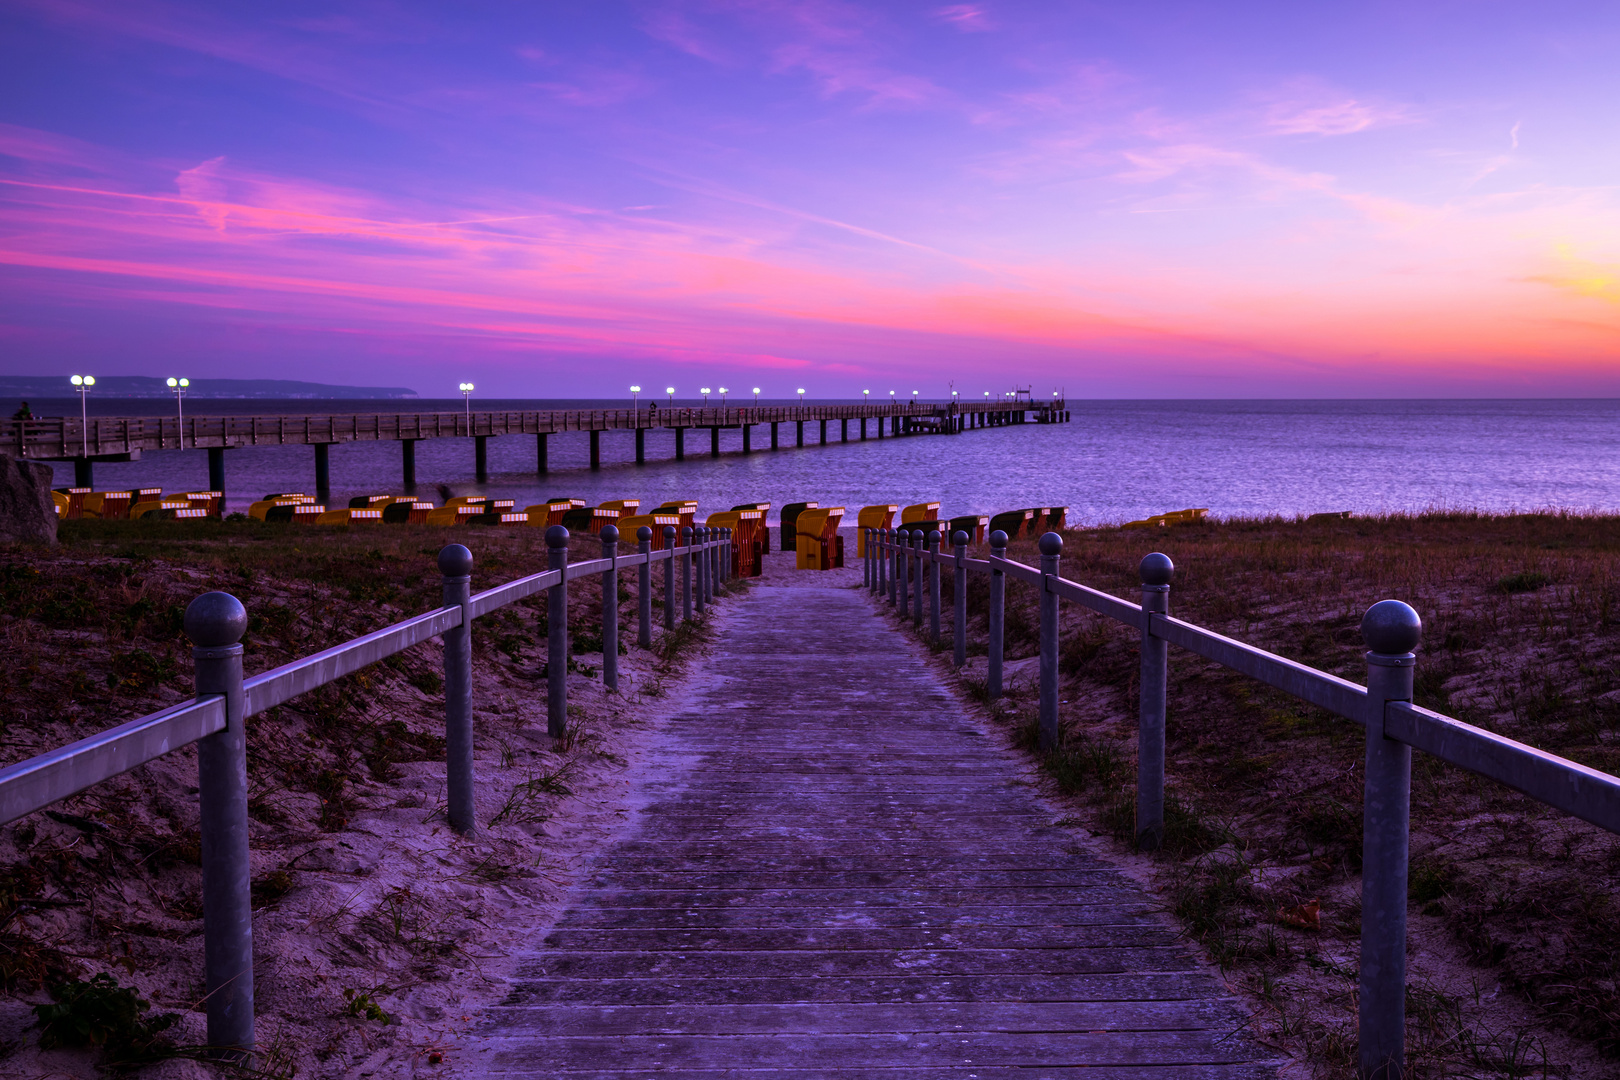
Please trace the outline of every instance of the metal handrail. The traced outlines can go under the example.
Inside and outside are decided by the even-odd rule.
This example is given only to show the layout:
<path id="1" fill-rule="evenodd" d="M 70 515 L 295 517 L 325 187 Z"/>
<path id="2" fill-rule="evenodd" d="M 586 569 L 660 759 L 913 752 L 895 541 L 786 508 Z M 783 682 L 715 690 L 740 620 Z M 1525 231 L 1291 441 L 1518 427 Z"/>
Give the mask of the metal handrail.
<path id="1" fill-rule="evenodd" d="M 639 550 L 619 556 L 617 528 L 601 533 L 605 558 L 567 564 L 568 531 L 556 525 L 546 531 L 551 568 L 471 595 L 472 554 L 462 545 L 450 544 L 440 553 L 445 605 L 244 680 L 239 641 L 247 625 L 245 608 L 228 593 L 205 593 L 188 606 L 184 626 L 195 647 L 197 700 L 168 707 L 0 770 L 0 825 L 36 811 L 184 746 L 198 743 L 204 897 L 205 974 L 209 1045 L 249 1057 L 254 1043 L 250 884 L 248 872 L 245 719 L 434 637 L 444 638 L 448 813 L 453 828 L 472 832 L 471 623 L 474 618 L 546 590 L 550 594 L 549 669 L 563 676 L 548 680 L 548 731 L 561 738 L 567 727 L 567 582 L 593 576 L 603 579 L 604 686 L 617 689 L 617 573 L 620 568 L 640 567 L 639 643 L 651 644 L 651 566 L 665 561 L 666 629 L 690 614 L 695 575 L 698 614 L 730 574 L 732 529 L 688 526 L 679 534 L 686 543 L 652 552 L 650 528 L 638 530 Z M 676 559 L 682 564 L 683 616 L 673 604 Z"/>
<path id="2" fill-rule="evenodd" d="M 904 620 L 912 593 L 917 606 L 909 613 L 920 628 L 924 587 L 930 592 L 932 634 L 938 640 L 941 567 L 952 566 L 956 575 L 955 663 L 966 664 L 965 580 L 968 572 L 991 575 L 988 692 L 993 699 L 1002 695 L 1003 580 L 1011 576 L 1040 590 L 1040 729 L 1042 749 L 1054 749 L 1058 742 L 1057 599 L 1067 599 L 1135 628 L 1143 635 L 1136 833 L 1139 848 L 1157 848 L 1164 828 L 1164 735 L 1167 677 L 1166 645 L 1174 644 L 1367 728 L 1360 1023 L 1360 1075 L 1398 1078 L 1403 1070 L 1406 887 L 1411 748 L 1510 786 L 1540 802 L 1620 834 L 1620 778 L 1412 704 L 1414 653 L 1422 628 L 1416 612 L 1394 600 L 1374 605 L 1362 623 L 1368 645 L 1369 683 L 1361 685 L 1167 615 L 1171 560 L 1157 552 L 1142 560 L 1143 604 L 1134 604 L 1058 576 L 1061 536 L 1051 532 L 1042 537 L 1040 568 L 1006 559 L 1006 533 L 992 533 L 990 559 L 968 559 L 966 533 L 954 534 L 954 554 L 932 548 L 937 531 L 884 528 L 866 530 L 865 585 L 889 599 Z"/>

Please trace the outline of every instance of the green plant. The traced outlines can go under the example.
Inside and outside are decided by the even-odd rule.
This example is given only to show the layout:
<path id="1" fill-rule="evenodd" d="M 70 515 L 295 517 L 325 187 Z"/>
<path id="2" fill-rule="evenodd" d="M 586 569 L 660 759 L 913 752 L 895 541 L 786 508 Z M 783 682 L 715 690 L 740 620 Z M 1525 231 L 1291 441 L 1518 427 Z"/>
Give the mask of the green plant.
<path id="1" fill-rule="evenodd" d="M 384 1024 L 394 1024 L 398 1021 L 385 1011 L 376 1000 L 376 996 L 388 993 L 390 989 L 384 985 L 367 989 L 346 988 L 343 993 L 346 1004 L 344 1010 L 345 1015 L 380 1022 Z"/>
<path id="2" fill-rule="evenodd" d="M 102 972 L 91 979 L 52 984 L 47 988 L 54 1002 L 33 1007 L 43 1049 L 102 1047 L 104 1060 L 110 1064 L 125 1065 L 158 1060 L 173 1055 L 174 1046 L 162 1033 L 179 1021 L 176 1014 L 166 1013 L 146 1018 L 151 1005 L 130 988 L 123 987 L 111 976 Z"/>

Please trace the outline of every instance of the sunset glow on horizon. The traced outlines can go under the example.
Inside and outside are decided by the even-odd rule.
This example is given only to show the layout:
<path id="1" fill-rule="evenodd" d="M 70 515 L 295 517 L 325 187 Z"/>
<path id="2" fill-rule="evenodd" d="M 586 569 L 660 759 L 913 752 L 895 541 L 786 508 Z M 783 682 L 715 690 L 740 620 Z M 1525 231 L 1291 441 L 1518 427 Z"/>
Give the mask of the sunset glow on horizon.
<path id="1" fill-rule="evenodd" d="M 94 363 L 98 374 L 197 374 L 401 386 L 443 397 L 468 378 L 488 397 L 622 395 L 630 384 L 764 386 L 764 397 L 857 397 L 870 384 L 1023 383 L 1097 397 L 1620 396 L 1620 141 L 1614 137 L 1620 14 L 1591 5 L 1368 5 L 1351 12 L 1286 5 L 845 4 L 833 0 L 564 5 L 291 4 L 254 16 L 189 2 L 20 0 L 0 16 L 0 349 L 6 374 L 53 375 Z"/>

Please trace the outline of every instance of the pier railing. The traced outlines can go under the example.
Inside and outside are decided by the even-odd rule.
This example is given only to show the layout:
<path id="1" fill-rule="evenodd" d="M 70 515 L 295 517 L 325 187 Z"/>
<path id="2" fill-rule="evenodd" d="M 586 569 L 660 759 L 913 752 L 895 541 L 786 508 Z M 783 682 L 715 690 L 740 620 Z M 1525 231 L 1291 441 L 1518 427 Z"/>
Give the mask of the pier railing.
<path id="1" fill-rule="evenodd" d="M 1620 833 L 1620 779 L 1413 704 L 1415 653 L 1423 629 L 1418 612 L 1399 600 L 1374 603 L 1361 622 L 1369 674 L 1366 687 L 1170 616 L 1168 606 L 1173 564 L 1165 554 L 1148 554 L 1140 564 L 1142 603 L 1134 604 L 1059 576 L 1062 536 L 1049 532 L 1039 538 L 1039 568 L 1006 558 L 1007 535 L 991 533 L 989 559 L 968 559 L 966 532 L 951 535 L 952 552 L 940 551 L 938 530 L 867 529 L 863 582 L 922 630 L 926 592 L 928 631 L 936 642 L 941 636 L 941 573 L 948 567 L 954 575 L 954 662 L 966 664 L 966 575 L 989 575 L 987 692 L 992 699 L 1002 697 L 1005 582 L 1010 576 L 1039 590 L 1039 730 L 1042 749 L 1055 749 L 1059 741 L 1059 602 L 1065 599 L 1139 630 L 1142 635 L 1135 837 L 1139 849 L 1158 849 L 1164 833 L 1165 720 L 1170 643 L 1355 722 L 1366 729 L 1359 1016 L 1359 1072 L 1364 1079 L 1397 1080 L 1404 1072 L 1405 968 L 1411 757 L 1414 747 L 1612 832 Z"/>
<path id="2" fill-rule="evenodd" d="M 559 739 L 567 733 L 568 582 L 600 576 L 602 595 L 603 684 L 612 691 L 618 684 L 618 572 L 635 568 L 639 576 L 638 644 L 652 647 L 652 566 L 664 563 L 664 629 L 703 614 L 731 573 L 732 530 L 665 526 L 663 549 L 653 551 L 651 528 L 638 528 L 638 550 L 620 555 L 617 527 L 609 525 L 601 532 L 602 558 L 569 564 L 567 530 L 558 525 L 547 529 L 548 569 L 475 594 L 471 592 L 472 552 L 458 543 L 443 548 L 437 558 L 443 577 L 442 607 L 246 679 L 243 675 L 241 638 L 247 627 L 247 610 L 231 593 L 209 592 L 194 599 L 185 612 L 183 628 L 195 647 L 195 701 L 174 705 L 0 770 L 0 825 L 16 819 L 194 742 L 198 745 L 199 786 L 208 1043 L 228 1057 L 245 1058 L 255 1045 L 245 719 L 434 637 L 443 638 L 447 774 L 447 818 L 460 833 L 475 832 L 472 715 L 471 625 L 475 618 L 541 592 L 548 592 L 548 733 Z"/>

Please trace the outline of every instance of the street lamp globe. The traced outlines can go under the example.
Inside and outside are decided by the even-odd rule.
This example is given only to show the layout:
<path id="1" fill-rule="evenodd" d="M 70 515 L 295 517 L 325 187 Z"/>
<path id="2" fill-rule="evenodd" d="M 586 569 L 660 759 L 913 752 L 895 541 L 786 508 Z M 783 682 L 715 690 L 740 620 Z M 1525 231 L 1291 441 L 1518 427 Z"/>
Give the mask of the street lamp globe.
<path id="1" fill-rule="evenodd" d="M 797 388 L 797 393 L 802 406 L 803 403 L 804 395 L 806 391 L 805 388 Z"/>
<path id="2" fill-rule="evenodd" d="M 757 408 L 759 396 L 761 392 L 761 388 L 757 386 L 753 388 L 753 393 L 755 401 Z"/>

